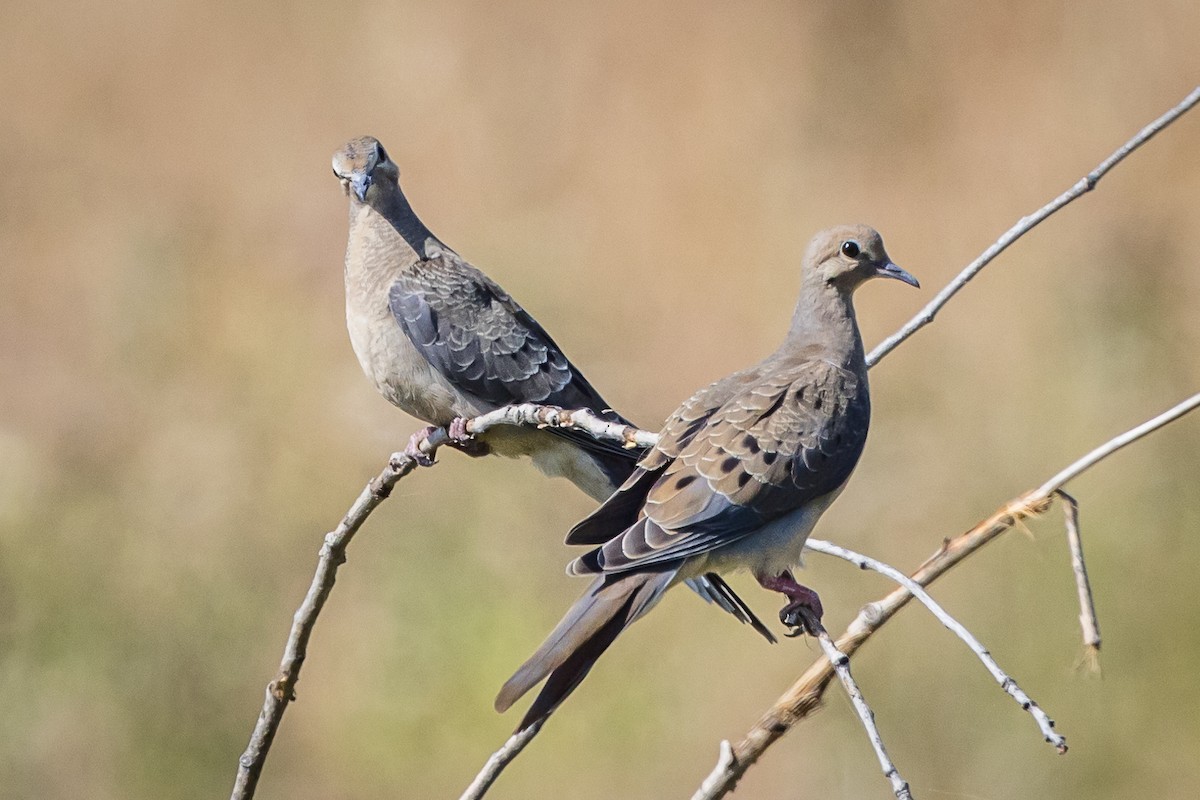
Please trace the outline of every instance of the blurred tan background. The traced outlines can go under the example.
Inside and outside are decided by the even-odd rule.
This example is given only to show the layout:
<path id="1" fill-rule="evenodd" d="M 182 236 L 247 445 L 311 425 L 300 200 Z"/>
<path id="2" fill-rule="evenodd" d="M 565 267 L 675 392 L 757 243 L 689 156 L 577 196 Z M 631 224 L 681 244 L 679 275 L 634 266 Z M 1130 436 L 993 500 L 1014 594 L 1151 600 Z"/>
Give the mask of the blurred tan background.
<path id="1" fill-rule="evenodd" d="M 361 375 L 344 331 L 341 267 L 347 203 L 329 169 L 329 154 L 351 135 L 376 134 L 402 167 L 405 190 L 429 227 L 517 296 L 620 410 L 651 427 L 696 388 L 769 352 L 784 332 L 797 284 L 798 256 L 813 231 L 836 222 L 869 221 L 926 289 L 872 283 L 858 297 L 868 347 L 893 330 L 1014 221 L 1058 194 L 1197 84 L 1197 3 L 621 3 L 590 7 L 550 3 L 105 3 L 5 3 L 0 35 L 0 797 L 225 797 L 324 534 L 417 424 L 379 398 Z M 1161 134 L 1085 198 L 1017 244 L 920 334 L 874 369 L 875 425 L 860 471 L 817 533 L 906 566 L 1088 449 L 1200 388 L 1200 111 Z M 854 660 L 893 755 L 920 798 L 1192 798 L 1200 778 L 1199 418 L 1186 419 L 1076 481 L 1104 637 L 1102 681 L 1072 671 L 1080 650 L 1073 585 L 1058 512 L 994 545 L 935 589 L 1059 723 L 1072 752 L 1059 758 L 963 648 L 920 609 L 909 609 Z M 591 506 L 581 493 L 520 463 L 445 455 L 440 466 L 407 479 L 352 546 L 260 786 L 260 798 L 455 797 L 518 718 L 492 712 L 493 694 L 584 586 L 563 576 L 565 530 Z M 714 763 L 719 739 L 739 737 L 819 651 L 805 640 L 768 647 L 752 632 L 680 591 L 619 642 L 492 793 L 493 798 L 687 797 Z M 743 782 L 738 798 L 889 796 L 849 702 L 835 689 L 825 710 L 778 744 Z M 833 629 L 888 587 L 881 579 L 815 556 L 804 577 L 822 593 Z M 741 577 L 734 585 L 769 620 L 780 602 Z"/>

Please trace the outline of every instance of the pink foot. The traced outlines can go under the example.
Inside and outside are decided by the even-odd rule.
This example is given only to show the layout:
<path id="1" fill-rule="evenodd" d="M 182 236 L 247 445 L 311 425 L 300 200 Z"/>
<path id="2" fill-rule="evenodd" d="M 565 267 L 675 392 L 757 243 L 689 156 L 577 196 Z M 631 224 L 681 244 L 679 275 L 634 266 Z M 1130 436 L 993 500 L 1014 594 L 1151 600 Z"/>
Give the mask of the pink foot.
<path id="1" fill-rule="evenodd" d="M 448 435 L 451 441 L 461 444 L 473 439 L 473 435 L 468 432 L 466 426 L 467 420 L 462 417 L 455 417 L 447 428 Z"/>
<path id="2" fill-rule="evenodd" d="M 467 431 L 467 419 L 460 417 L 455 417 L 447 427 L 447 433 L 451 445 L 470 456 L 477 457 L 488 454 L 491 450 L 485 443 L 476 439 L 474 435 Z"/>
<path id="3" fill-rule="evenodd" d="M 418 465 L 427 467 L 433 465 L 434 461 L 430 456 L 420 450 L 419 444 L 429 436 L 437 429 L 431 426 L 428 426 L 412 434 L 404 451 L 405 454 L 416 461 Z"/>
<path id="4" fill-rule="evenodd" d="M 805 621 L 805 613 L 810 614 L 818 621 L 823 617 L 823 607 L 817 592 L 798 583 L 790 572 L 786 570 L 777 576 L 756 576 L 764 588 L 784 594 L 790 601 L 780 610 L 779 618 L 783 624 L 794 630 L 788 636 L 797 636 L 806 632 L 811 633 Z"/>

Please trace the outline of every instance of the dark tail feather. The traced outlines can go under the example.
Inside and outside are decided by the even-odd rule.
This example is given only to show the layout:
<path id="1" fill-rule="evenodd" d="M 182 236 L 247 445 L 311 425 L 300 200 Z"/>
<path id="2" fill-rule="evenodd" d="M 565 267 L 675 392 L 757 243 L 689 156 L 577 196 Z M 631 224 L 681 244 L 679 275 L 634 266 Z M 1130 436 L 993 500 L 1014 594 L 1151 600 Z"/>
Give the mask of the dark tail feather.
<path id="1" fill-rule="evenodd" d="M 538 650 L 503 686 L 495 701 L 495 708 L 502 713 L 544 678 L 546 683 L 517 728 L 517 733 L 550 715 L 581 682 L 601 655 L 628 625 L 647 611 L 659 598 L 674 577 L 675 570 L 599 577 L 575 604 Z"/>
<path id="2" fill-rule="evenodd" d="M 719 575 L 710 572 L 701 577 L 693 578 L 686 581 L 689 586 L 706 601 L 713 603 L 725 610 L 744 623 L 748 624 L 771 643 L 777 643 L 777 639 L 752 610 Z"/>

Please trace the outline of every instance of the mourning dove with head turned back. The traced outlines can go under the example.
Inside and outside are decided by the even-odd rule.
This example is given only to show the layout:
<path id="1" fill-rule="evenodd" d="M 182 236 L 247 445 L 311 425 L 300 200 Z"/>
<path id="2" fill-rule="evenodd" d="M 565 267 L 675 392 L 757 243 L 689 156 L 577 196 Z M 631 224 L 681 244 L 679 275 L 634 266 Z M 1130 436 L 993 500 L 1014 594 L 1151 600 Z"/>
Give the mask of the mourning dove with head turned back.
<path id="1" fill-rule="evenodd" d="M 867 367 L 852 302 L 853 291 L 872 276 L 892 277 L 917 287 L 917 280 L 891 262 L 879 234 L 868 226 L 852 225 L 827 230 L 813 238 L 802 264 L 802 287 L 789 332 L 781 346 L 760 363 L 718 381 L 695 394 L 673 413 L 661 431 L 659 442 L 643 456 L 634 472 L 611 498 L 569 532 L 567 543 L 597 546 L 567 567 L 571 575 L 596 575 L 589 588 L 530 659 L 506 682 L 495 703 L 501 712 L 545 678 L 546 683 L 519 726 L 519 731 L 548 716 L 583 679 L 593 664 L 623 629 L 648 611 L 676 583 L 748 568 L 763 587 L 783 593 L 788 599 L 779 617 L 787 626 L 800 629 L 803 609 L 821 616 L 819 597 L 791 576 L 805 542 L 821 514 L 841 492 L 862 454 L 870 418 Z"/>
<path id="2" fill-rule="evenodd" d="M 529 457 L 543 473 L 566 477 L 595 499 L 603 500 L 630 475 L 639 453 L 576 431 L 501 426 L 469 442 L 462 421 L 516 402 L 550 404 L 572 409 L 587 408 L 614 422 L 629 423 L 614 412 L 538 322 L 498 285 L 435 237 L 414 213 L 398 182 L 400 172 L 376 138 L 365 136 L 350 141 L 333 155 L 332 167 L 350 199 L 350 224 L 345 266 L 347 323 L 353 348 L 365 373 L 384 397 L 408 413 L 432 425 L 449 427 L 453 438 L 469 452 Z M 415 445 L 429 430 L 415 434 L 406 452 L 427 463 Z"/>

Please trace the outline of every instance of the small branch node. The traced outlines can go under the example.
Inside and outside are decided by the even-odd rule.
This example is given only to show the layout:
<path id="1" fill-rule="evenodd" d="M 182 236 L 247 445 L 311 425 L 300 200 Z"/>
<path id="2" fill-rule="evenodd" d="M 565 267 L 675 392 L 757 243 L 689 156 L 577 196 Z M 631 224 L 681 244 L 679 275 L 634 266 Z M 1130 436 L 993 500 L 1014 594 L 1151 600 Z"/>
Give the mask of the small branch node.
<path id="1" fill-rule="evenodd" d="M 883 610 L 879 603 L 873 602 L 865 605 L 860 609 L 859 615 L 867 625 L 874 627 L 880 624 L 884 619 Z"/>

